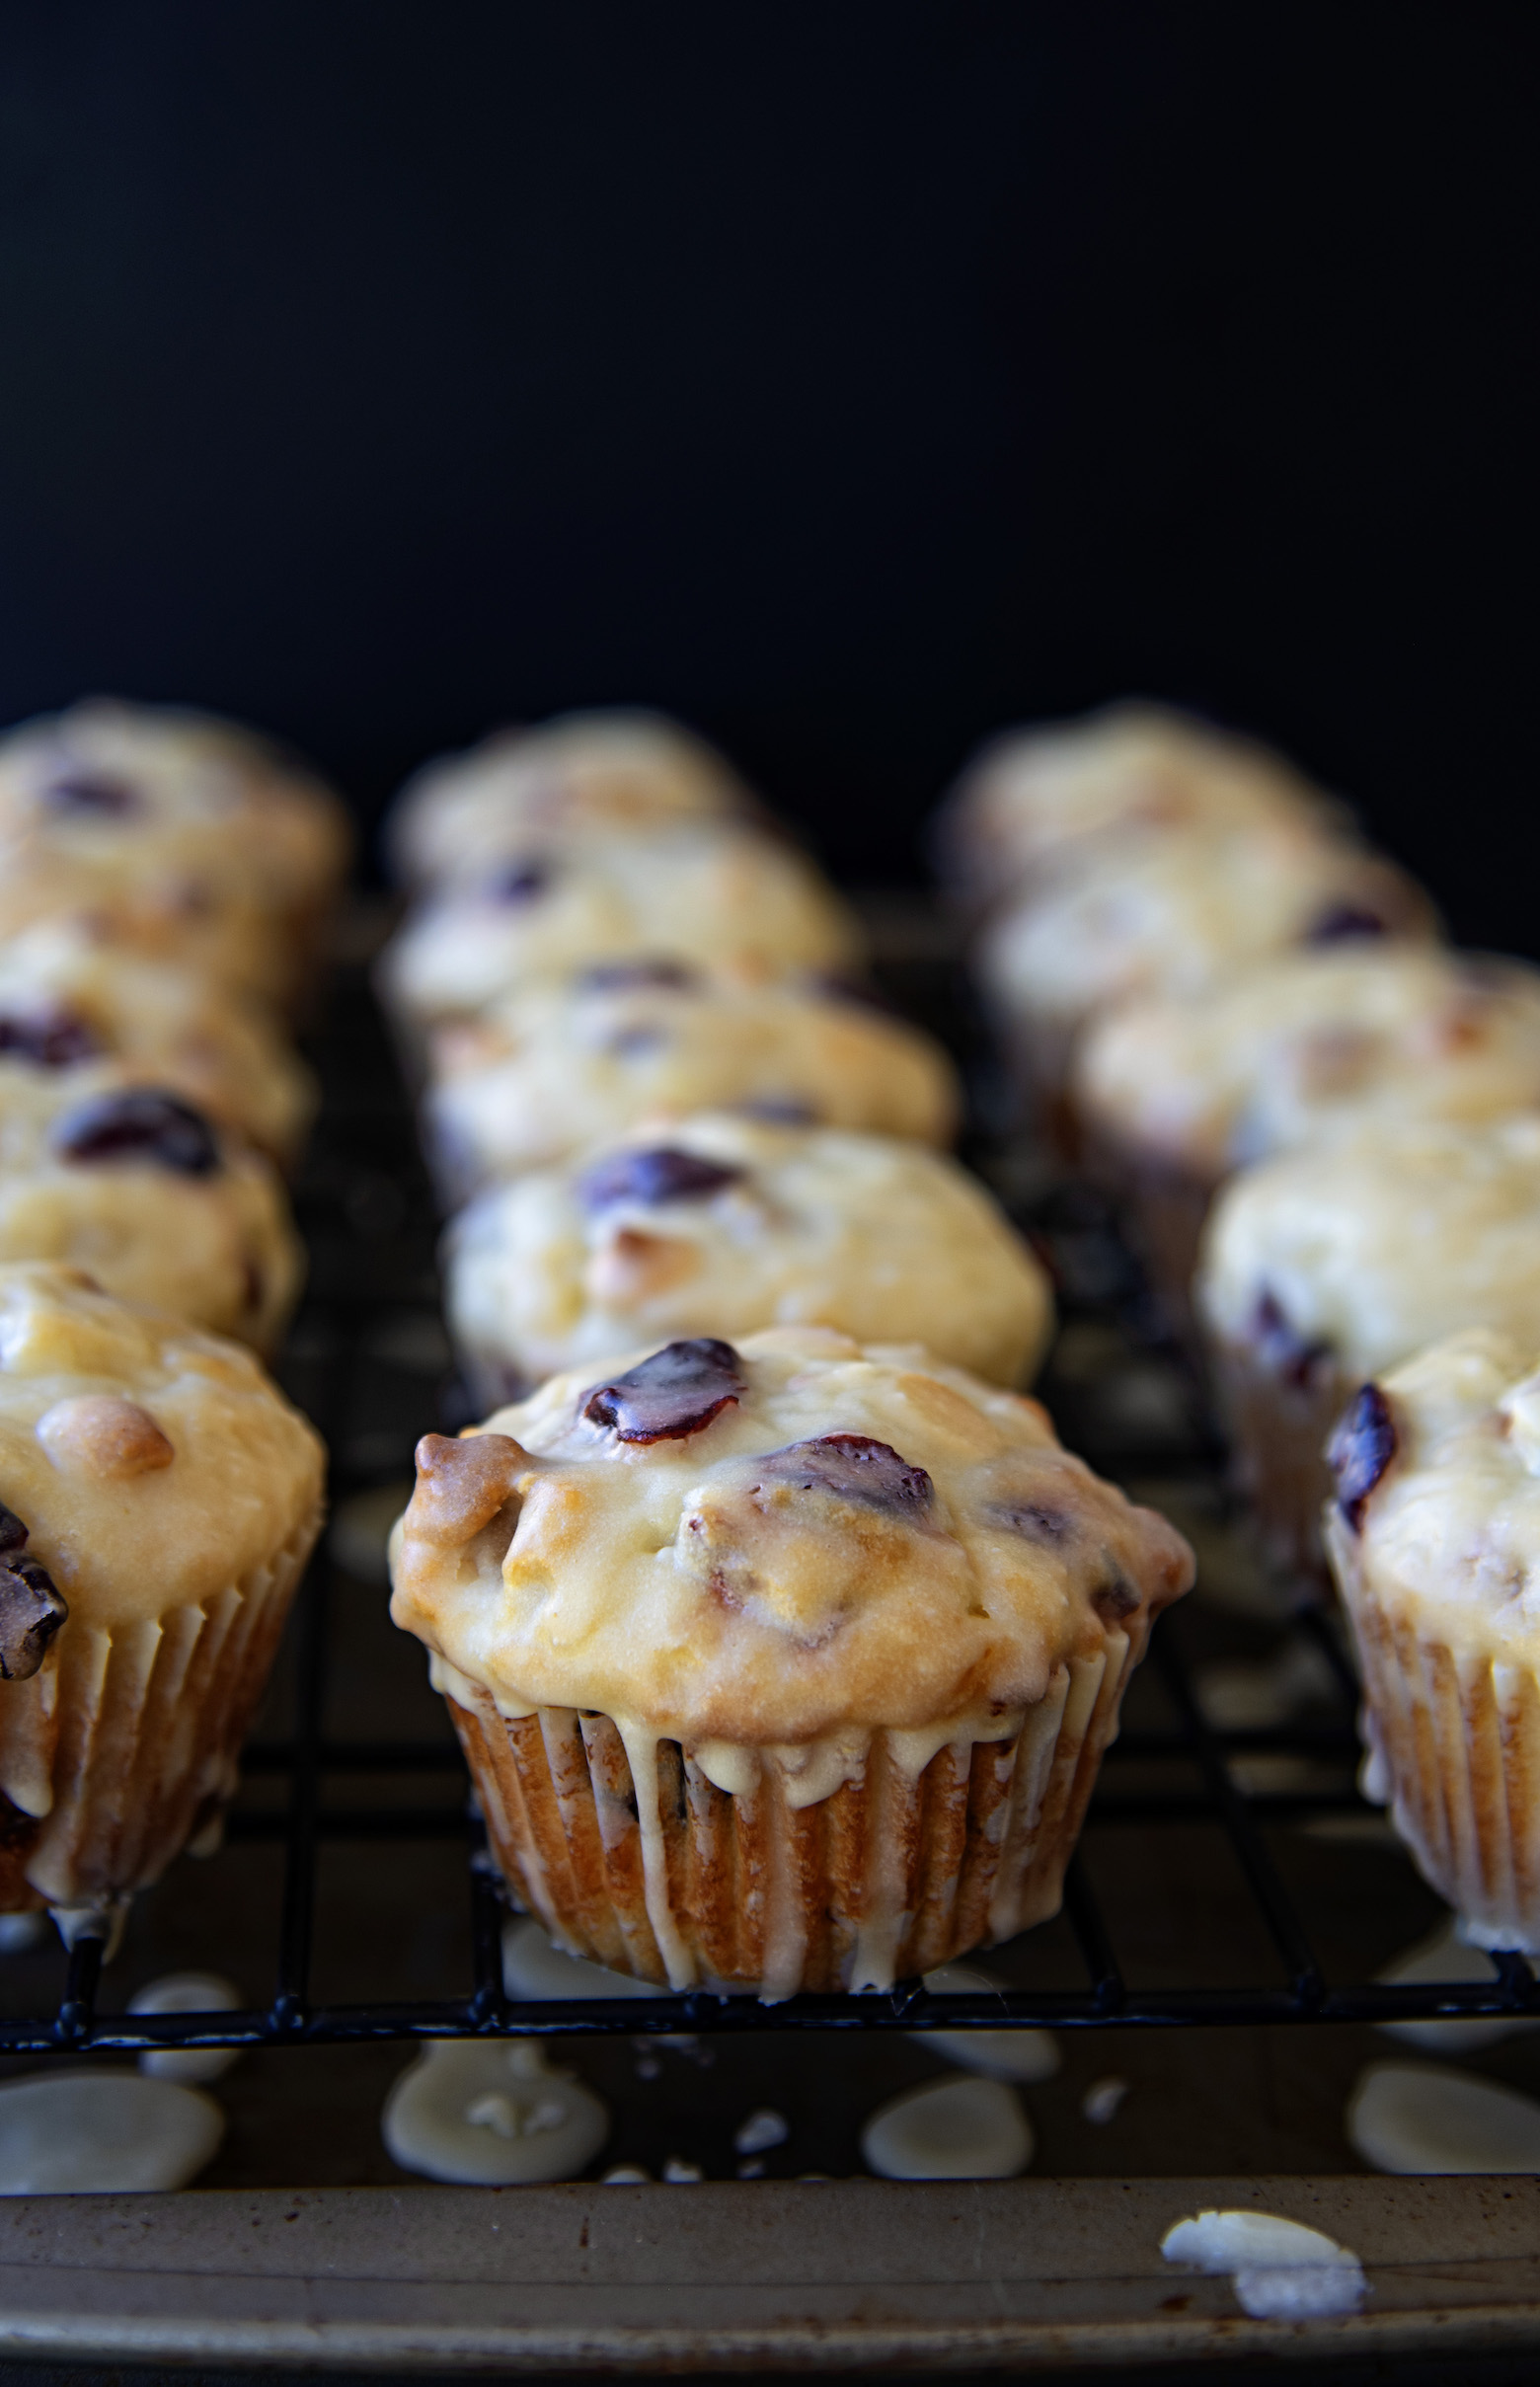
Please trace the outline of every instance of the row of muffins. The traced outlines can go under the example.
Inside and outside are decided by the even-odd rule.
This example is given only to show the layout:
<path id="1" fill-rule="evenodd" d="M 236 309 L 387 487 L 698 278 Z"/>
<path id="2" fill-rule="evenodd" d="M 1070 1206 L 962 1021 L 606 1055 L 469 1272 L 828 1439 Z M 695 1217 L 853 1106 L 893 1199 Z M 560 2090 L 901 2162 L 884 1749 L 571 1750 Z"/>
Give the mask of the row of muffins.
<path id="1" fill-rule="evenodd" d="M 981 1188 L 947 1156 L 959 1100 L 945 1057 L 849 981 L 866 959 L 855 920 L 714 755 L 657 721 L 591 716 L 500 741 L 423 776 L 397 810 L 392 849 L 416 895 L 379 981 L 422 1094 L 426 1152 L 453 1216 L 445 1240 L 446 1308 L 464 1368 L 493 1415 L 457 1439 L 428 1435 L 393 1549 L 393 1615 L 428 1646 L 510 1886 L 565 1950 L 659 1983 L 792 1990 L 884 1985 L 1050 1913 L 1122 1689 L 1157 1610 L 1191 1579 L 1187 1545 L 1061 1450 L 1041 1410 L 1017 1390 L 1042 1353 L 1052 1311 L 1041 1270 Z"/>
<path id="2" fill-rule="evenodd" d="M 1175 1326 L 1202 1348 L 1267 1543 L 1295 1579 L 1332 1571 L 1351 1619 L 1367 1693 L 1368 1776 L 1426 1874 L 1482 1945 L 1540 1950 L 1540 1732 L 1536 1350 L 1540 1348 L 1540 971 L 1519 961 L 1450 951 L 1426 895 L 1355 837 L 1347 814 L 1267 752 L 1176 717 L 1127 707 L 1074 726 L 1000 741 L 966 777 L 942 816 L 938 850 L 960 900 L 998 895 L 978 937 L 977 968 L 1020 1073 L 1067 1156 L 1114 1192 Z"/>
<path id="3" fill-rule="evenodd" d="M 338 799 L 257 738 L 203 717 L 96 702 L 21 728 L 0 746 L 0 1912 L 51 1908 L 63 1929 L 113 1933 L 126 1898 L 216 1826 L 235 1786 L 235 1763 L 321 1520 L 325 1455 L 319 1438 L 270 1382 L 257 1355 L 275 1348 L 300 1283 L 302 1261 L 280 1173 L 299 1157 L 316 1093 L 287 1030 L 318 969 L 325 923 L 348 864 L 349 832 Z"/>

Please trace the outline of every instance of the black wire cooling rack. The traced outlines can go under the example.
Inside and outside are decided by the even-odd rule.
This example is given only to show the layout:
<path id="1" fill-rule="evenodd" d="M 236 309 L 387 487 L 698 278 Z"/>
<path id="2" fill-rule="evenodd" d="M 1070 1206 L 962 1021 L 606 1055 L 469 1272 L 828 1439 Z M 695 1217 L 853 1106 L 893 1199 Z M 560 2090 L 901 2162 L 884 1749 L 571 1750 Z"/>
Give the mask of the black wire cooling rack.
<path id="1" fill-rule="evenodd" d="M 1078 1856 L 1067 1875 L 1064 1910 L 1085 1978 L 1077 1987 L 938 1994 L 911 1980 L 885 1994 L 799 1996 L 775 2005 L 706 1992 L 537 2001 L 505 1995 L 500 1952 L 507 1907 L 450 1741 L 342 1738 L 326 1732 L 336 1560 L 323 1545 L 300 1595 L 292 1625 L 293 1732 L 247 1748 L 244 1775 L 282 1800 L 235 1810 L 229 1836 L 280 1844 L 284 1880 L 269 2004 L 248 2011 L 134 2015 L 99 2010 L 104 1939 L 76 1939 L 56 2010 L 0 2020 L 0 2054 L 315 2044 L 488 2035 L 554 2036 L 947 2030 L 1038 2026 L 1080 2029 L 1540 2016 L 1540 1984 L 1521 1956 L 1497 1955 L 1491 1981 L 1405 1985 L 1330 1977 L 1269 1843 L 1273 1827 L 1311 1817 L 1370 1817 L 1355 1789 L 1354 1679 L 1327 1615 L 1306 1610 L 1297 1621 L 1325 1659 L 1335 1694 L 1325 1713 L 1282 1724 L 1224 1731 L 1205 1717 L 1177 1609 L 1157 1627 L 1147 1664 L 1164 1694 L 1164 1722 L 1127 1726 L 1105 1761 L 1083 1846 L 1109 1825 L 1217 1827 L 1274 1958 L 1273 1977 L 1246 1987 L 1202 1980 L 1154 1990 L 1128 1984 L 1119 1961 L 1119 1926 Z M 342 972 L 316 1053 L 327 1095 L 321 1132 L 297 1199 L 312 1258 L 312 1286 L 295 1340 L 307 1356 L 301 1397 L 333 1449 L 333 1503 L 379 1485 L 382 1471 L 353 1422 L 370 1370 L 368 1332 L 384 1308 L 434 1333 L 433 1218 L 407 1105 L 360 963 Z M 464 1844 L 473 1977 L 463 1997 L 416 2002 L 316 2003 L 311 1991 L 320 1850 L 329 1841 L 402 1842 L 448 1836 Z M 1132 1269 L 1085 1194 L 1029 1184 L 1015 1187 L 1015 1206 L 1055 1265 L 1069 1327 L 1124 1334 L 1140 1303 Z M 1065 1437 L 1124 1482 L 1172 1465 L 1171 1438 L 1147 1455 L 1125 1436 L 1114 1453 L 1098 1445 L 1098 1396 L 1047 1390 Z M 892 973 L 906 1007 L 955 1032 L 962 1018 L 955 974 L 936 959 Z M 1217 1452 L 1174 1360 L 1143 1341 L 1191 1408 L 1183 1462 L 1216 1480 Z M 367 1805 L 346 1794 L 371 1777 L 439 1788 L 438 1803 L 400 1795 Z M 1302 1760 L 1306 1777 L 1270 1790 L 1254 1780 L 1258 1761 Z M 449 1383 L 438 1423 L 458 1423 Z"/>

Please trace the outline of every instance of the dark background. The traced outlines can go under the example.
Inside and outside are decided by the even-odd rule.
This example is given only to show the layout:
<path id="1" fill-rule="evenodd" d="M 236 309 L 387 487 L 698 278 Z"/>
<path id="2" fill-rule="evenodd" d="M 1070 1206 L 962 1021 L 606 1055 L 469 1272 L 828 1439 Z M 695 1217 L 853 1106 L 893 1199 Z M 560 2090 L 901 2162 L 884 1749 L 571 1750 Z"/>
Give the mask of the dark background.
<path id="1" fill-rule="evenodd" d="M 1537 721 L 1532 664 L 1537 11 L 1494 0 L 882 5 L 474 0 L 47 2 L 0 9 L 0 716 L 17 716 L 90 688 L 200 700 L 278 729 L 315 753 L 370 814 L 415 760 L 503 719 L 587 701 L 652 699 L 717 733 L 846 871 L 885 880 L 912 872 L 915 824 L 971 742 L 992 725 L 1135 689 L 1178 697 L 1275 737 L 1361 803 L 1375 830 L 1434 882 L 1461 933 L 1533 950 Z"/>

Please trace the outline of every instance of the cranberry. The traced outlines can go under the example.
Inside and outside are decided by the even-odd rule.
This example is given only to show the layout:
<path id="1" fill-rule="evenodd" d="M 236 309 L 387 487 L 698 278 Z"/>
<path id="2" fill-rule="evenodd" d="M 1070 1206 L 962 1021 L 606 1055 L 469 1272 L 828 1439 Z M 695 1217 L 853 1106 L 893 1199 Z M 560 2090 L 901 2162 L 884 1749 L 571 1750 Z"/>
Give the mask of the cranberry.
<path id="1" fill-rule="evenodd" d="M 37 1673 L 56 1633 L 67 1618 L 68 1607 L 43 1566 L 23 1554 L 29 1529 L 12 1510 L 0 1503 L 0 1680 L 22 1680 Z"/>
<path id="2" fill-rule="evenodd" d="M 1140 1604 L 1140 1594 L 1121 1569 L 1113 1564 L 1110 1575 L 1090 1594 L 1090 1605 L 1105 1624 L 1113 1627 L 1137 1610 Z"/>
<path id="3" fill-rule="evenodd" d="M 1397 1432 L 1388 1402 L 1378 1385 L 1371 1382 L 1362 1386 L 1341 1419 L 1328 1445 L 1327 1458 L 1337 1478 L 1337 1499 L 1343 1514 L 1354 1533 L 1360 1531 L 1366 1502 L 1386 1472 L 1397 1450 Z"/>
<path id="4" fill-rule="evenodd" d="M 605 993 L 651 988 L 681 992 L 692 992 L 699 984 L 699 973 L 684 962 L 666 959 L 640 959 L 635 961 L 597 963 L 582 971 L 576 982 L 581 991 Z"/>
<path id="5" fill-rule="evenodd" d="M 794 1098 L 764 1097 L 744 1100 L 732 1106 L 740 1115 L 770 1124 L 801 1126 L 816 1124 L 818 1116 L 811 1106 Z"/>
<path id="6" fill-rule="evenodd" d="M 151 1088 L 133 1088 L 100 1096 L 78 1106 L 59 1121 L 54 1132 L 54 1149 L 66 1160 L 82 1164 L 145 1161 L 191 1177 L 204 1177 L 217 1171 L 220 1153 L 212 1128 L 201 1114 L 178 1096 Z"/>
<path id="7" fill-rule="evenodd" d="M 1048 1547 L 1060 1545 L 1074 1535 L 1074 1520 L 1061 1512 L 1036 1502 L 994 1503 L 989 1510 L 991 1520 L 1028 1539 Z"/>
<path id="8" fill-rule="evenodd" d="M 139 791 L 128 782 L 89 770 L 64 771 L 45 785 L 41 798 L 44 809 L 61 814 L 89 814 L 117 818 L 130 816 L 143 808 Z"/>
<path id="9" fill-rule="evenodd" d="M 1264 1289 L 1253 1314 L 1252 1330 L 1262 1361 L 1277 1378 L 1301 1391 L 1311 1390 L 1332 1358 L 1332 1345 L 1321 1339 L 1306 1341 L 1298 1333 L 1270 1289 Z"/>
<path id="10" fill-rule="evenodd" d="M 588 1212 L 599 1212 L 627 1201 L 652 1206 L 678 1200 L 703 1199 L 742 1178 L 743 1172 L 735 1166 L 721 1164 L 687 1151 L 663 1147 L 626 1151 L 606 1157 L 583 1174 L 577 1189 L 579 1201 Z"/>
<path id="11" fill-rule="evenodd" d="M 513 864 L 493 882 L 493 893 L 499 900 L 508 903 L 523 903 L 533 899 L 544 892 L 551 883 L 553 874 L 549 865 L 536 859 Z"/>
<path id="12" fill-rule="evenodd" d="M 1382 937 L 1388 934 L 1387 924 L 1381 915 L 1363 905 L 1345 901 L 1329 907 L 1313 921 L 1304 941 L 1312 946 Z"/>
<path id="13" fill-rule="evenodd" d="M 852 1502 L 896 1512 L 927 1508 L 933 1503 L 934 1488 L 926 1469 L 906 1462 L 890 1445 L 870 1436 L 851 1432 L 838 1432 L 799 1443 L 771 1453 L 756 1463 L 764 1478 L 791 1482 L 808 1491 L 822 1490 Z"/>
<path id="14" fill-rule="evenodd" d="M 52 1069 L 70 1066 L 98 1054 L 105 1048 L 87 1024 L 66 1012 L 47 1014 L 0 1016 L 0 1054 L 13 1054 L 39 1067 Z"/>
<path id="15" fill-rule="evenodd" d="M 613 1428 L 619 1441 L 644 1444 L 686 1437 L 704 1428 L 726 1407 L 736 1402 L 745 1388 L 739 1355 L 731 1345 L 718 1339 L 700 1338 L 672 1342 L 609 1384 L 594 1387 L 583 1400 L 580 1414 L 592 1423 Z"/>

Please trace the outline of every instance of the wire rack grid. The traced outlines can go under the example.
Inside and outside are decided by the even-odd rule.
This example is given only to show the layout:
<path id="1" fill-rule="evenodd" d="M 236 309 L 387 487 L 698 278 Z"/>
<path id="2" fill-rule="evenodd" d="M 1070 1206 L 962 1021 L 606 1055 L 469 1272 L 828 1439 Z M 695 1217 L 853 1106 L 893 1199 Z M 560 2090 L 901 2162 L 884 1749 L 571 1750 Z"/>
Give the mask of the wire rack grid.
<path id="1" fill-rule="evenodd" d="M 1491 1981 L 1404 1984 L 1329 1977 L 1268 1841 L 1271 1828 L 1309 1816 L 1369 1816 L 1355 1790 L 1354 1679 L 1329 1617 L 1307 1609 L 1298 1620 L 1330 1668 L 1336 1700 L 1325 1717 L 1225 1730 L 1206 1717 L 1187 1650 L 1181 1609 L 1161 1620 L 1147 1660 L 1164 1694 L 1166 1722 L 1126 1728 L 1107 1757 L 1086 1826 L 1208 1824 L 1221 1834 L 1275 1960 L 1274 1977 L 1248 1986 L 1198 1980 L 1153 1990 L 1128 1983 L 1119 1961 L 1117 1914 L 1109 1914 L 1080 1856 L 1070 1865 L 1063 1905 L 1085 1978 L 1076 1988 L 939 1993 L 911 1980 L 882 1994 L 798 1996 L 777 2004 L 706 1991 L 537 2000 L 506 1995 L 501 1958 L 506 1896 L 487 1850 L 455 1747 L 444 1740 L 342 1738 L 326 1731 L 336 1560 L 325 1544 L 312 1566 L 293 1618 L 293 1731 L 247 1747 L 244 1774 L 284 1794 L 279 1802 L 231 1814 L 230 1837 L 275 1841 L 282 1848 L 282 1887 L 269 2004 L 240 2012 L 134 2014 L 101 2010 L 105 1938 L 86 1932 L 71 1947 L 56 2008 L 0 2020 L 0 2054 L 30 2055 L 500 2036 L 557 2036 L 1108 2028 L 1387 2021 L 1447 2017 L 1540 2017 L 1540 1985 L 1522 1956 L 1495 1955 Z M 368 1328 L 383 1306 L 436 1328 L 431 1208 L 415 1150 L 412 1116 L 359 966 L 343 973 L 317 1054 L 327 1095 L 321 1138 L 297 1199 L 312 1255 L 312 1283 L 298 1336 L 315 1359 L 305 1401 L 333 1451 L 333 1501 L 378 1485 L 379 1471 L 349 1432 L 356 1394 L 369 1369 Z M 320 1849 L 329 1841 L 444 1838 L 464 1844 L 472 1978 L 461 1997 L 404 2002 L 317 2002 L 311 1990 Z M 1102 1331 L 1139 1314 L 1139 1292 L 1128 1262 L 1084 1194 L 1036 1189 L 1014 1204 L 1057 1268 L 1064 1324 Z M 911 973 L 907 1005 L 957 1029 L 957 987 L 933 969 Z M 438 1802 L 399 1797 L 366 1805 L 338 1795 L 345 1786 L 383 1775 L 439 1787 Z M 1260 1760 L 1304 1759 L 1322 1779 L 1269 1790 L 1248 1776 Z M 1218 1452 L 1195 1413 L 1189 1456 L 1213 1478 Z M 1098 1464 L 1093 1419 L 1079 1434 L 1056 1402 L 1061 1430 Z M 1148 1471 L 1126 1440 L 1116 1455 L 1123 1481 Z"/>

